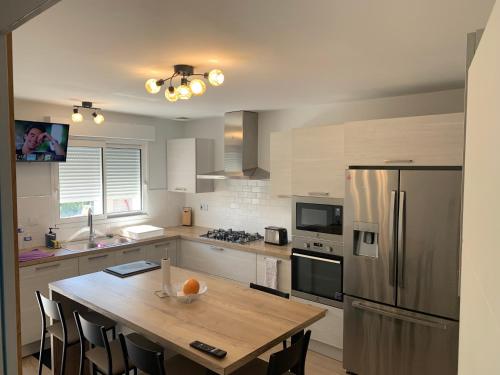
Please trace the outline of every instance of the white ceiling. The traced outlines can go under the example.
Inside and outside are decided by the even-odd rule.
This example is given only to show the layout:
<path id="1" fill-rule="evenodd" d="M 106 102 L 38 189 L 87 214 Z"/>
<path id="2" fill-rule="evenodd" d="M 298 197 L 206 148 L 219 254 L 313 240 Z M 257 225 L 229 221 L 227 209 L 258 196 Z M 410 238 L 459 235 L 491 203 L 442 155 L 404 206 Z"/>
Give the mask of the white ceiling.
<path id="1" fill-rule="evenodd" d="M 466 33 L 484 27 L 495 0 L 190 0 L 64 0 L 14 32 L 14 80 L 16 97 L 53 102 L 70 106 L 82 100 L 91 100 L 108 110 L 171 118 L 181 116 L 194 117 L 219 116 L 226 111 L 242 109 L 261 110 L 293 107 L 303 105 L 440 90 L 463 86 L 466 42 Z M 166 77 L 172 73 L 172 64 L 192 64 L 201 72 L 217 66 L 224 70 L 227 80 L 221 88 L 209 87 L 205 95 L 185 102 L 167 103 L 161 93 L 153 97 L 144 91 L 144 81 L 148 78 Z"/>

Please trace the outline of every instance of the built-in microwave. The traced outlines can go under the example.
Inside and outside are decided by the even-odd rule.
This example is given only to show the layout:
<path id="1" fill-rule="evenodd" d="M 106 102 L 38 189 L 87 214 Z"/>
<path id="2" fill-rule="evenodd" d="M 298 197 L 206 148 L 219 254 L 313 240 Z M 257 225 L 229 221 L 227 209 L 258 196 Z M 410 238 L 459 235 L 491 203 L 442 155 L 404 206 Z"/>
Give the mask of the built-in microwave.
<path id="1" fill-rule="evenodd" d="M 338 198 L 306 197 L 295 196 L 293 199 L 292 216 L 292 236 L 318 238 L 336 242 L 343 243 L 343 199 Z"/>

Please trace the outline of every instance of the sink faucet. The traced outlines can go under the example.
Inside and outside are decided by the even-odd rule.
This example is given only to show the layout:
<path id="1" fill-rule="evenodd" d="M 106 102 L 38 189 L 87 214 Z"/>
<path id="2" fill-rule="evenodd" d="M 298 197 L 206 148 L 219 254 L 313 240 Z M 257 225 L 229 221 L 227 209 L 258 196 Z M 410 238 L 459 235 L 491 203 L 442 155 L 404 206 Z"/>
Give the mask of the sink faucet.
<path id="1" fill-rule="evenodd" d="M 95 231 L 93 225 L 93 213 L 92 208 L 89 208 L 88 211 L 88 217 L 89 235 L 89 239 L 88 241 L 90 246 L 95 246 L 95 242 L 96 236 Z"/>

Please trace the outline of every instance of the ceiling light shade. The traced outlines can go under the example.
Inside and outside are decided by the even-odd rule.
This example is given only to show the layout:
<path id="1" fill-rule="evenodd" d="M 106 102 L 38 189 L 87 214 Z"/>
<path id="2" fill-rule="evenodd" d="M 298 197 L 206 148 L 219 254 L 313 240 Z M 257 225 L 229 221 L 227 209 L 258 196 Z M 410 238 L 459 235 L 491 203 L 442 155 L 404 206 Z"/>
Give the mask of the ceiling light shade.
<path id="1" fill-rule="evenodd" d="M 73 111 L 73 113 L 71 117 L 73 122 L 78 123 L 83 121 L 83 117 L 82 114 L 78 112 L 78 108 L 74 108 Z"/>
<path id="2" fill-rule="evenodd" d="M 208 74 L 208 79 L 211 85 L 215 86 L 219 86 L 223 84 L 224 80 L 224 76 L 223 72 L 219 69 L 212 69 Z"/>
<path id="3" fill-rule="evenodd" d="M 179 98 L 179 99 L 184 100 L 190 99 L 192 96 L 192 92 L 190 88 L 187 84 L 188 83 L 182 83 L 181 85 L 176 88 L 176 92 Z"/>
<path id="4" fill-rule="evenodd" d="M 101 114 L 97 114 L 95 111 L 92 115 L 94 118 L 94 122 L 99 125 L 103 123 L 104 121 L 105 120 L 103 115 Z"/>
<path id="5" fill-rule="evenodd" d="M 198 96 L 200 96 L 204 94 L 206 90 L 206 86 L 205 82 L 200 79 L 194 79 L 190 82 L 189 86 L 191 90 L 193 95 Z"/>
<path id="6" fill-rule="evenodd" d="M 179 98 L 179 97 L 176 91 L 173 86 L 169 86 L 169 87 L 165 92 L 165 98 L 170 102 L 176 102 Z"/>
<path id="7" fill-rule="evenodd" d="M 149 79 L 148 79 L 145 84 L 146 91 L 151 94 L 157 94 L 160 90 L 161 88 L 162 87 L 157 84 L 158 80 L 153 78 Z"/>

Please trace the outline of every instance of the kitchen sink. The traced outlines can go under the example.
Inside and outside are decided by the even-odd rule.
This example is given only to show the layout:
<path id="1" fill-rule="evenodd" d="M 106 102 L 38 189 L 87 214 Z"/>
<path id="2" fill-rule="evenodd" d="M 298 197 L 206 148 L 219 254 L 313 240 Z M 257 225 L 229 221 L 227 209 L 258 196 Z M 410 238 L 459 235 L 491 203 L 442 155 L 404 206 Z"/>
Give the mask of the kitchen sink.
<path id="1" fill-rule="evenodd" d="M 89 240 L 70 242 L 66 243 L 63 248 L 70 251 L 78 251 L 93 250 L 110 248 L 120 246 L 131 244 L 137 242 L 129 238 L 118 236 L 110 238 L 107 237 L 97 238 L 94 243 L 89 243 Z"/>

